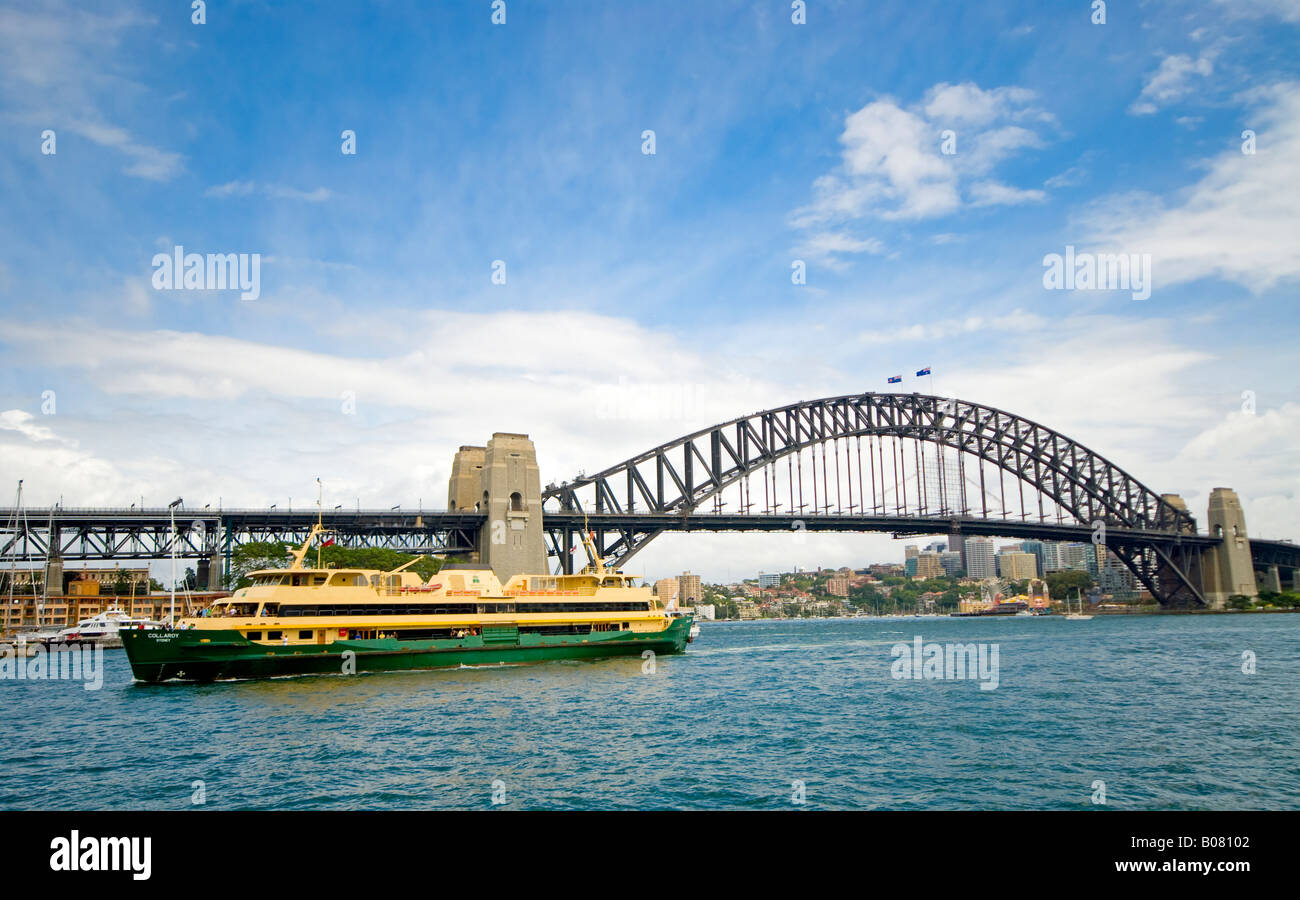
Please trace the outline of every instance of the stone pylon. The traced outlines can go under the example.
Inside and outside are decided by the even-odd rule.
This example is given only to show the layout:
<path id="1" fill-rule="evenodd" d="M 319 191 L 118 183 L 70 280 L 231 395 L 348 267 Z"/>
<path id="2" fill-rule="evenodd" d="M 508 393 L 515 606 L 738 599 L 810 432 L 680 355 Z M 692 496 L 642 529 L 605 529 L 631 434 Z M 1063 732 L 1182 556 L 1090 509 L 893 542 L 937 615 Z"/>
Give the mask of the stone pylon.
<path id="1" fill-rule="evenodd" d="M 449 484 L 448 509 L 473 509 L 486 513 L 487 518 L 477 540 L 478 562 L 490 566 L 502 582 L 519 573 L 542 575 L 548 574 L 542 517 L 540 478 L 534 445 L 526 434 L 495 433 L 486 447 L 462 446 L 456 455 Z"/>
<path id="2" fill-rule="evenodd" d="M 1203 554 L 1203 584 L 1206 601 L 1213 608 L 1223 608 L 1228 597 L 1237 594 L 1253 598 L 1258 595 L 1249 541 L 1240 500 L 1234 490 L 1227 488 L 1213 488 L 1209 500 L 1207 522 L 1210 535 L 1223 538 L 1221 543 Z"/>

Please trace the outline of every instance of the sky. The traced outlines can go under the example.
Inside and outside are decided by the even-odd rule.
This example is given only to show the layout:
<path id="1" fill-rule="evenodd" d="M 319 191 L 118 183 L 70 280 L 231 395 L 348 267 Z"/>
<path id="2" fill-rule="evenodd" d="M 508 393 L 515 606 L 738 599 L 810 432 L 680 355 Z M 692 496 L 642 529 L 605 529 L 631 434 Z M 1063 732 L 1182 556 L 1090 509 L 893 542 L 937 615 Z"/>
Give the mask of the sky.
<path id="1" fill-rule="evenodd" d="M 1180 493 L 1202 523 L 1211 487 L 1236 488 L 1252 535 L 1298 538 L 1300 376 L 1294 363 L 1300 330 L 1300 0 L 1156 0 L 1099 6 L 1086 0 L 1042 3 L 664 2 L 445 2 L 208 2 L 201 16 L 186 3 L 0 2 L 0 490 L 22 480 L 28 506 L 206 505 L 313 505 L 319 476 L 329 505 L 443 508 L 453 452 L 501 430 L 531 435 L 545 482 L 598 470 L 696 429 L 789 402 L 868 391 L 922 390 L 996 406 L 1044 423 L 1101 453 L 1157 491 Z M 902 542 L 880 535 L 690 535 L 660 537 L 629 565 L 653 578 L 689 569 L 717 582 L 772 571 L 903 559 Z M 156 256 L 257 253 L 258 290 L 159 289 Z M 1150 260 L 1149 290 L 1049 288 L 1045 259 L 1070 252 Z"/>

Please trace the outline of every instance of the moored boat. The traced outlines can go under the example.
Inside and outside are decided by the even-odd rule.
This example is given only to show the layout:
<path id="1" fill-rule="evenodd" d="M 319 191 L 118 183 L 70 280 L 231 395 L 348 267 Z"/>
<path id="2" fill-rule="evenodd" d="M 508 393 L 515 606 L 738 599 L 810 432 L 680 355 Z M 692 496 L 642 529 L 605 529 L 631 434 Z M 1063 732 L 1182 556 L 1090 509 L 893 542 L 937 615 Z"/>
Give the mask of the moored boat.
<path id="1" fill-rule="evenodd" d="M 133 616 L 124 610 L 114 607 L 89 618 L 81 620 L 75 625 L 59 630 L 55 636 L 50 639 L 50 643 L 71 642 L 92 642 L 110 646 L 121 646 L 120 637 L 122 631 L 146 629 L 163 629 L 164 623 L 143 617 Z"/>

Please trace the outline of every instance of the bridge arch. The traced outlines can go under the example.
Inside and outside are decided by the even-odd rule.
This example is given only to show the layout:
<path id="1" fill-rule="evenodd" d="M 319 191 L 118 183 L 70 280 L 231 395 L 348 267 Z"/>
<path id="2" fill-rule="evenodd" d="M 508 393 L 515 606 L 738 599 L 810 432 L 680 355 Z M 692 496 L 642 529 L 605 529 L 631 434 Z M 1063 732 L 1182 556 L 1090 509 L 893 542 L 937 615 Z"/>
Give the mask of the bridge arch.
<path id="1" fill-rule="evenodd" d="M 763 511 L 773 513 L 782 505 L 773 498 L 777 463 L 787 462 L 786 514 L 821 516 L 830 510 L 830 467 L 825 448 L 834 444 L 836 505 L 842 510 L 846 480 L 850 511 L 865 517 L 869 499 L 872 513 L 888 516 L 890 504 L 902 526 L 913 512 L 952 519 L 957 530 L 964 518 L 990 519 L 989 472 L 997 475 L 1001 488 L 1000 516 L 1007 521 L 1006 474 L 1020 489 L 1020 521 L 1048 520 L 1105 528 L 1107 545 L 1161 601 L 1193 606 L 1203 602 L 1193 556 L 1141 536 L 1195 535 L 1195 521 L 1185 508 L 1153 490 L 1103 456 L 1049 427 L 998 408 L 957 399 L 916 393 L 864 393 L 801 402 L 762 411 L 688 434 L 590 475 L 545 488 L 543 500 L 550 510 L 596 514 L 647 513 L 690 515 L 712 501 L 719 511 L 730 489 L 745 512 L 758 505 L 750 480 L 763 475 Z M 621 564 L 663 530 L 623 530 L 606 551 Z M 811 454 L 812 505 L 802 489 L 805 450 Z M 839 455 L 841 441 L 855 442 L 845 466 Z M 1031 485 L 1037 502 L 1025 508 L 1023 486 Z M 863 464 L 861 439 L 866 438 L 871 475 Z M 794 459 L 798 459 L 799 496 L 795 497 Z M 819 473 L 816 449 L 823 451 Z"/>

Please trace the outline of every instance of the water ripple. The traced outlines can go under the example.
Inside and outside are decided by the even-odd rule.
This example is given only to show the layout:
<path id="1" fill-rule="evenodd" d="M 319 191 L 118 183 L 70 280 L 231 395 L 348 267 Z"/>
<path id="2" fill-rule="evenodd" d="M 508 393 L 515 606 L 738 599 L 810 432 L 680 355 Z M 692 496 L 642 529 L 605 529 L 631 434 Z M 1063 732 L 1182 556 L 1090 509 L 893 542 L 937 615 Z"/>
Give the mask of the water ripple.
<path id="1" fill-rule="evenodd" d="M 640 659 L 192 685 L 134 685 L 122 654 L 108 653 L 105 689 L 86 693 L 78 683 L 0 681 L 0 808 L 191 808 L 200 781 L 207 809 L 492 809 L 494 794 L 504 808 L 791 809 L 800 795 L 809 809 L 1088 809 L 1100 781 L 1109 807 L 1145 809 L 1296 808 L 1300 803 L 1300 616 L 1206 617 L 1100 617 L 1084 624 L 1053 620 L 888 619 L 710 624 L 684 657 L 659 658 L 655 674 L 642 674 Z M 920 635 L 927 641 L 998 644 L 999 687 L 985 692 L 973 681 L 905 681 L 890 677 L 891 647 Z M 1258 674 L 1241 673 L 1242 651 L 1256 653 Z"/>

